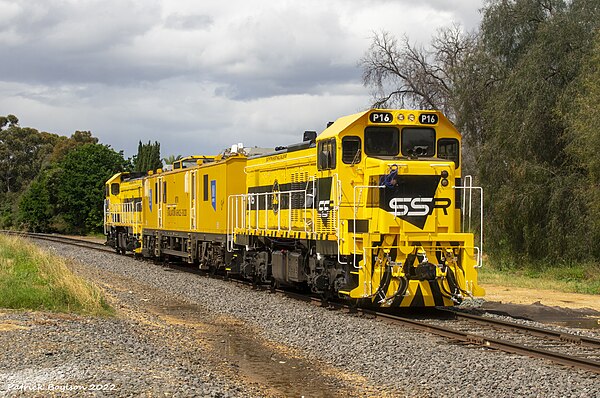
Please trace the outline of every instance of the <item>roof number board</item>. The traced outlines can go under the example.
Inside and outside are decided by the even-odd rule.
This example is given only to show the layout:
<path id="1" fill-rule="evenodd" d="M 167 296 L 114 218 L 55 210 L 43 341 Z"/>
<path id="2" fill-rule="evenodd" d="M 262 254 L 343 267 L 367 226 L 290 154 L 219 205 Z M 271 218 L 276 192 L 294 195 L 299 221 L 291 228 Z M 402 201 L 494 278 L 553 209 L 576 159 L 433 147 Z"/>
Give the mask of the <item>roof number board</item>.
<path id="1" fill-rule="evenodd" d="M 434 113 L 424 113 L 419 115 L 419 122 L 422 124 L 430 125 L 434 125 L 438 123 L 438 115 Z"/>
<path id="2" fill-rule="evenodd" d="M 370 122 L 375 123 L 392 123 L 393 119 L 393 115 L 391 113 L 387 112 L 374 112 L 369 115 L 369 118 Z"/>

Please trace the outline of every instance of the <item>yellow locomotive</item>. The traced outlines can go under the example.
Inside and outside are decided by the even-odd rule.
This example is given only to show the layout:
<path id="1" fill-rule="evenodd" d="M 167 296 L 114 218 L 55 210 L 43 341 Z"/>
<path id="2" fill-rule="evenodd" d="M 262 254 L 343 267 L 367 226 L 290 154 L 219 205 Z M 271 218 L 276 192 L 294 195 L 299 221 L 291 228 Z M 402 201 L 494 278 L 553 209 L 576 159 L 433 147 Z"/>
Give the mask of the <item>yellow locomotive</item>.
<path id="1" fill-rule="evenodd" d="M 124 253 L 128 251 L 135 252 L 139 252 L 140 248 L 140 241 L 142 229 L 142 206 L 141 197 L 143 178 L 146 173 L 118 173 L 109 179 L 105 185 L 104 220 L 104 233 L 107 238 L 107 244 L 115 248 L 118 253 Z"/>
<path id="2" fill-rule="evenodd" d="M 461 187 L 461 136 L 452 124 L 438 111 L 372 110 L 340 118 L 321 133 L 305 132 L 302 143 L 277 148 L 269 154 L 249 156 L 239 144 L 216 157 L 191 157 L 174 164 L 172 171 L 151 173 L 140 179 L 141 231 L 131 226 L 129 240 L 116 238 L 110 231 L 124 231 L 110 211 L 105 218 L 108 241 L 118 250 L 136 248 L 147 257 L 177 257 L 206 269 L 219 270 L 263 283 L 301 287 L 323 295 L 343 297 L 360 304 L 393 307 L 452 306 L 466 296 L 480 296 L 484 293 L 477 283 L 477 270 L 481 263 L 481 243 L 475 246 L 473 234 L 461 232 L 461 194 L 467 187 Z M 128 197 L 108 195 L 109 206 L 126 201 Z M 124 179 L 118 175 L 107 182 L 107 192 L 113 193 L 108 185 Z"/>

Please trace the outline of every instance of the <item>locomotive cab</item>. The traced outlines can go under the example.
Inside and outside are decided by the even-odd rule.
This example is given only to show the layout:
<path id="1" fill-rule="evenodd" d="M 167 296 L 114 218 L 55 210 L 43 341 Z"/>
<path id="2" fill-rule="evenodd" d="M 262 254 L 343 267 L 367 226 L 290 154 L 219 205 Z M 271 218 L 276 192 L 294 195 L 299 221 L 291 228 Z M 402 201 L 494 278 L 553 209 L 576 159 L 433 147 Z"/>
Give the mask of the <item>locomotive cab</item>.
<path id="1" fill-rule="evenodd" d="M 114 248 L 116 252 L 120 253 L 131 252 L 139 253 L 141 245 L 140 241 L 142 229 L 142 181 L 146 173 L 117 173 L 106 182 L 105 187 L 104 216 L 104 233 L 107 238 L 106 244 Z"/>

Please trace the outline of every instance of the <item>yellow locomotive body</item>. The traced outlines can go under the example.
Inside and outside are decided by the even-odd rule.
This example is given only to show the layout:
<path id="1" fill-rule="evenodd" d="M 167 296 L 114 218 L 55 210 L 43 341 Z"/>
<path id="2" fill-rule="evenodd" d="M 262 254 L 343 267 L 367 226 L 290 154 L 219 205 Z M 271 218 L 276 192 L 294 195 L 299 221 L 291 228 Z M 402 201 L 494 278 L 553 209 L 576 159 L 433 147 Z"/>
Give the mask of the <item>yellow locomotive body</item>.
<path id="1" fill-rule="evenodd" d="M 460 232 L 460 140 L 460 135 L 448 120 L 437 111 L 371 110 L 339 119 L 316 138 L 249 161 L 246 168 L 248 193 L 230 198 L 230 207 L 237 208 L 230 220 L 232 236 L 231 251 L 237 245 L 245 248 L 241 269 L 259 269 L 263 263 L 270 264 L 269 276 L 278 284 L 307 285 L 315 292 L 330 293 L 381 306 L 449 306 L 461 301 L 465 295 L 484 295 L 477 282 L 480 249 L 475 247 L 472 234 Z"/>
<path id="2" fill-rule="evenodd" d="M 143 215 L 142 254 L 149 257 L 162 257 L 167 256 L 178 257 L 189 263 L 199 263 L 202 268 L 208 268 L 209 264 L 218 268 L 223 266 L 225 260 L 226 222 L 227 217 L 226 200 L 227 196 L 245 192 L 245 182 L 243 168 L 246 163 L 246 158 L 242 153 L 229 153 L 225 156 L 196 156 L 188 157 L 174 163 L 174 170 L 154 172 L 143 180 Z"/>
<path id="3" fill-rule="evenodd" d="M 107 243 L 112 246 L 119 252 L 133 251 L 140 252 L 139 241 L 142 231 L 142 186 L 144 173 L 117 173 L 105 183 L 106 197 L 104 207 L 104 231 L 107 238 Z"/>
<path id="4" fill-rule="evenodd" d="M 115 223 L 114 212 L 106 211 L 107 240 L 119 251 L 132 250 L 145 256 L 158 258 L 175 257 L 204 269 L 225 272 L 261 283 L 295 286 L 328 296 L 339 296 L 363 305 L 398 307 L 451 306 L 468 296 L 480 296 L 484 293 L 477 283 L 477 270 L 481 262 L 481 243 L 476 247 L 472 233 L 461 232 L 461 196 L 469 187 L 462 187 L 460 134 L 444 116 L 435 111 L 372 110 L 340 118 L 321 133 L 306 132 L 302 143 L 281 147 L 268 154 L 249 157 L 235 146 L 216 157 L 200 156 L 185 158 L 173 164 L 173 170 L 150 172 L 143 178 L 127 179 L 118 174 L 107 182 L 107 209 L 120 203 L 134 203 L 136 218 L 120 218 L 131 223 Z M 119 183 L 121 189 L 110 192 L 111 185 Z M 130 233 L 123 240 L 118 233 Z"/>

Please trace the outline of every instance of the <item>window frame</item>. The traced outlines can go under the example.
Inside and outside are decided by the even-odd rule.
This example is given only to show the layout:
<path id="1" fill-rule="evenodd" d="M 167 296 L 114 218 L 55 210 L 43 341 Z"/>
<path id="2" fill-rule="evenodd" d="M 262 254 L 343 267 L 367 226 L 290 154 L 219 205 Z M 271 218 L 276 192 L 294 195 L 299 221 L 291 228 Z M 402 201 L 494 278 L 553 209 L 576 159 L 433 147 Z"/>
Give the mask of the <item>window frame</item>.
<path id="1" fill-rule="evenodd" d="M 401 143 L 400 135 L 400 131 L 398 127 L 394 126 L 367 126 L 364 131 L 364 149 L 365 156 L 377 157 L 378 156 L 398 156 L 400 153 L 400 141 Z M 376 131 L 387 131 L 395 133 L 395 140 L 397 143 L 397 150 L 393 153 L 386 153 L 384 154 L 380 152 L 382 151 L 374 152 L 370 150 L 374 148 L 367 148 L 368 139 L 367 139 L 370 134 Z"/>
<path id="2" fill-rule="evenodd" d="M 460 142 L 458 139 L 454 138 L 441 138 L 437 141 L 436 150 L 436 155 L 439 159 L 450 160 L 454 162 L 455 164 L 455 168 L 459 168 L 460 166 L 460 154 L 461 150 L 460 146 Z M 451 143 L 456 145 L 457 153 L 456 160 L 450 157 L 443 158 L 439 156 L 440 148 L 441 145 L 447 145 Z"/>
<path id="3" fill-rule="evenodd" d="M 403 156 L 410 157 L 414 157 L 416 156 L 414 154 L 409 154 L 404 152 L 404 143 L 405 131 L 428 130 L 432 132 L 432 139 L 431 144 L 432 142 L 431 148 L 429 148 L 428 153 L 424 155 L 417 156 L 416 157 L 420 158 L 428 158 L 436 156 L 437 142 L 436 140 L 437 134 L 436 130 L 432 127 L 424 127 L 420 126 L 418 127 L 411 126 L 407 127 L 403 127 L 401 132 L 400 139 L 400 152 Z"/>
<path id="4" fill-rule="evenodd" d="M 209 178 L 208 174 L 203 174 L 203 201 L 206 202 L 209 200 L 209 193 L 208 188 Z"/>
<path id="5" fill-rule="evenodd" d="M 345 164 L 356 164 L 362 162 L 362 139 L 358 136 L 347 136 L 342 138 L 342 162 Z M 358 142 L 358 150 L 352 150 L 351 154 L 353 158 L 349 161 L 346 161 L 350 158 L 346 158 L 347 151 L 345 145 L 347 143 L 355 143 Z M 356 158 L 358 154 L 358 159 L 355 163 Z M 348 154 L 350 154 L 350 149 L 348 149 Z"/>
<path id="6" fill-rule="evenodd" d="M 318 144 L 318 154 L 317 165 L 319 171 L 335 169 L 336 167 L 336 138 L 331 138 L 326 140 L 320 141 Z"/>
<path id="7" fill-rule="evenodd" d="M 120 194 L 120 184 L 118 183 L 111 183 L 110 190 L 111 195 L 116 196 Z M 116 190 L 115 188 L 116 186 Z"/>

